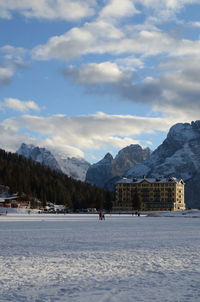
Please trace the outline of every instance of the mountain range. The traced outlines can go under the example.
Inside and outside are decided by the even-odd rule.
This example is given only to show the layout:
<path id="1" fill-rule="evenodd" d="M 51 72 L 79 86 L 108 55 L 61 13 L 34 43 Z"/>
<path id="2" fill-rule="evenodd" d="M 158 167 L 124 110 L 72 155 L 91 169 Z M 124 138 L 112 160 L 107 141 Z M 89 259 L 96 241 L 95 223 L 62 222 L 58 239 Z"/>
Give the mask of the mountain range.
<path id="1" fill-rule="evenodd" d="M 45 148 L 40 148 L 40 147 L 29 144 L 22 143 L 20 147 L 17 151 L 16 153 L 34 161 L 35 161 L 50 168 L 54 170 L 54 171 L 61 172 L 75 179 L 83 181 L 85 180 L 86 173 L 90 165 L 88 162 L 81 158 L 69 157 L 68 157 L 63 154 L 48 150 Z"/>
<path id="2" fill-rule="evenodd" d="M 136 144 L 135 145 L 131 145 L 126 147 L 119 151 L 115 158 L 109 153 L 106 154 L 104 158 L 95 164 L 91 165 L 88 170 L 86 174 L 86 182 L 105 188 L 112 189 L 114 183 L 118 179 L 129 169 L 133 167 L 137 164 L 143 162 L 150 157 L 152 151 L 148 148 L 143 149 L 140 145 Z"/>
<path id="3" fill-rule="evenodd" d="M 187 207 L 196 207 L 200 208 L 200 188 L 199 184 L 200 176 L 200 121 L 196 121 L 189 123 L 179 123 L 172 126 L 166 138 L 160 146 L 156 150 L 152 152 L 148 149 L 143 149 L 138 145 L 132 145 L 121 150 L 118 154 L 115 159 L 108 153 L 104 158 L 104 159 L 93 165 L 88 170 L 86 176 L 86 181 L 104 187 L 111 189 L 114 189 L 114 185 L 117 180 L 122 177 L 132 178 L 133 177 L 141 177 L 145 175 L 147 177 L 165 177 L 172 176 L 183 179 L 186 183 L 185 190 L 185 196 Z"/>
<path id="4" fill-rule="evenodd" d="M 112 192 L 110 192 L 96 186 L 92 186 L 84 182 L 75 179 L 52 169 L 44 165 L 20 155 L 0 149 L 0 198 L 10 197 L 14 194 L 18 195 L 22 201 L 30 201 L 32 207 L 44 207 L 49 202 L 59 205 L 65 205 L 69 210 L 76 209 L 96 208 L 98 209 L 102 208 L 106 209 L 110 209 L 113 198 Z"/>
<path id="5" fill-rule="evenodd" d="M 151 155 L 145 162 L 138 164 L 135 167 L 128 169 L 124 175 L 129 178 L 134 177 L 140 177 L 144 175 L 148 177 L 158 177 L 162 176 L 166 177 L 170 176 L 174 176 L 178 178 L 182 178 L 186 182 L 185 191 L 185 198 L 187 206 L 200 208 L 200 188 L 199 184 L 200 176 L 200 120 L 195 122 L 187 123 L 179 123 L 171 127 L 166 139 L 163 142 Z"/>
<path id="6" fill-rule="evenodd" d="M 61 154 L 51 152 L 45 148 L 41 148 L 30 145 L 22 144 L 17 153 L 47 166 L 53 169 L 64 173 L 73 178 L 78 179 L 97 186 L 113 190 L 115 182 L 122 177 L 128 177 L 128 178 L 145 176 L 148 177 L 165 177 L 172 176 L 183 179 L 186 183 L 185 190 L 185 196 L 187 207 L 196 207 L 200 208 L 200 188 L 199 184 L 200 176 L 200 120 L 189 123 L 178 123 L 171 127 L 166 138 L 160 146 L 153 152 L 148 148 L 143 148 L 139 145 L 131 145 L 124 148 L 114 157 L 108 152 L 103 159 L 96 163 L 91 165 L 83 159 L 66 157 Z"/>

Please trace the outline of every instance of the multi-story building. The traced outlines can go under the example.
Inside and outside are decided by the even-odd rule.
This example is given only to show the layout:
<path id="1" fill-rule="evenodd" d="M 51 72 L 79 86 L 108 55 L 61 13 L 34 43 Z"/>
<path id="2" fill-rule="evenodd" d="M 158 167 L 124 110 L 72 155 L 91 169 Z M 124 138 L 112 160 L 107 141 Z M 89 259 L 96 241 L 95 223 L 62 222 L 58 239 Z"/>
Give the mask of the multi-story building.
<path id="1" fill-rule="evenodd" d="M 181 179 L 179 180 L 173 177 L 163 178 L 148 178 L 144 177 L 142 178 L 134 178 L 130 179 L 124 178 L 117 182 L 115 189 L 116 197 L 113 206 L 113 211 L 121 211 L 144 210 L 155 210 L 157 211 L 170 210 L 174 211 L 179 210 L 185 210 L 184 193 L 184 181 Z"/>

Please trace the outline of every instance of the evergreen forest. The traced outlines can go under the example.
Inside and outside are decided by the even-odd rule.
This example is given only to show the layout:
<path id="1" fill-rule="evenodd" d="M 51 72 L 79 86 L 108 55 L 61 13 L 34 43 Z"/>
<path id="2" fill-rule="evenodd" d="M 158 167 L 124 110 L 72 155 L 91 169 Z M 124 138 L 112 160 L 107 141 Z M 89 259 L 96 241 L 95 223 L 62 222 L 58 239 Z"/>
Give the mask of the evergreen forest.
<path id="1" fill-rule="evenodd" d="M 75 210 L 78 209 L 93 208 L 110 210 L 112 206 L 113 193 L 95 186 L 79 181 L 73 179 L 62 173 L 54 171 L 47 167 L 14 153 L 3 151 L 5 150 L 0 149 L 0 185 L 8 186 L 12 193 L 17 193 L 26 199 L 31 201 L 33 207 L 36 205 L 38 199 L 44 207 L 48 201 L 57 204 L 64 204 L 67 208 Z"/>

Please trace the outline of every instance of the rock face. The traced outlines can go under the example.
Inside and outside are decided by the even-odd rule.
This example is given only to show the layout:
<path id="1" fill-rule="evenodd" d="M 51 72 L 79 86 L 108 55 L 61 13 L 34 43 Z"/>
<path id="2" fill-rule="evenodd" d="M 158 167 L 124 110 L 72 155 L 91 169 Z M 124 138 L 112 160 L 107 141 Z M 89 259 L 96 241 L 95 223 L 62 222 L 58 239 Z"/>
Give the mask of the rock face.
<path id="1" fill-rule="evenodd" d="M 134 144 L 131 145 L 126 147 L 119 151 L 115 158 L 113 162 L 113 172 L 114 176 L 119 176 L 123 175 L 125 171 L 127 171 L 130 167 L 134 166 L 138 163 L 142 163 L 143 162 L 150 157 L 151 151 L 149 148 L 144 148 L 144 149 L 139 145 L 132 145 Z"/>
<path id="2" fill-rule="evenodd" d="M 131 145 L 126 147 L 119 151 L 119 152 L 114 159 L 111 154 L 107 153 L 103 159 L 96 163 L 90 166 L 87 172 L 86 177 L 86 182 L 102 187 L 111 188 L 114 179 L 117 179 L 123 175 L 129 168 L 134 166 L 138 163 L 140 163 L 150 157 L 151 151 L 149 148 L 142 149 L 141 145 Z"/>
<path id="3" fill-rule="evenodd" d="M 85 160 L 83 158 L 67 157 L 64 155 L 60 153 L 54 153 L 54 155 L 59 165 L 62 172 L 73 178 L 78 180 L 85 181 L 86 173 L 89 167 L 90 167 L 90 163 L 89 163 Z"/>
<path id="4" fill-rule="evenodd" d="M 104 187 L 105 183 L 110 179 L 113 177 L 112 170 L 113 160 L 114 160 L 111 154 L 109 153 L 107 153 L 104 158 L 95 164 L 91 165 L 86 174 L 86 182 L 90 183 L 91 184 L 96 185 L 100 187 Z"/>
<path id="5" fill-rule="evenodd" d="M 59 165 L 55 158 L 50 151 L 46 150 L 48 149 L 38 147 L 31 144 L 28 145 L 24 143 L 22 143 L 22 144 L 18 150 L 17 149 L 17 154 L 18 154 L 30 159 L 48 167 L 56 171 L 62 172 Z"/>
<path id="6" fill-rule="evenodd" d="M 45 148 L 41 148 L 33 145 L 28 145 L 24 143 L 23 143 L 17 152 L 17 154 L 21 155 L 32 160 L 49 167 L 50 168 L 56 171 L 61 172 L 62 172 L 75 179 L 81 180 L 84 181 L 85 179 L 86 172 L 90 165 L 90 164 L 83 159 L 82 158 L 66 157 L 62 154 L 51 152 Z"/>
<path id="7" fill-rule="evenodd" d="M 186 193 L 186 202 L 187 206 L 196 207 L 200 207 L 200 188 L 199 184 L 200 170 L 200 121 L 190 123 L 178 123 L 172 127 L 163 143 L 152 153 L 151 157 L 141 164 L 138 164 L 134 167 L 128 170 L 125 174 L 126 177 L 140 177 L 144 175 L 154 177 L 164 176 L 165 177 L 172 176 L 183 179 L 186 183 L 185 191 Z"/>

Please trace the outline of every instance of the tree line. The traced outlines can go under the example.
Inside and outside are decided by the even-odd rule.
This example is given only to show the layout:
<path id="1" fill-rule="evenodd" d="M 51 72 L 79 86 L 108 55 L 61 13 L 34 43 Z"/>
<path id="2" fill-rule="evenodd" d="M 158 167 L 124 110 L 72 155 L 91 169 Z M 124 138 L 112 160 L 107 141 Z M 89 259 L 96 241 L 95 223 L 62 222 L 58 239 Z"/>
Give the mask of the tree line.
<path id="1" fill-rule="evenodd" d="M 112 206 L 113 193 L 104 189 L 73 179 L 62 173 L 54 171 L 49 168 L 17 154 L 5 151 L 0 148 L 0 185 L 10 186 L 11 193 L 16 193 L 31 201 L 32 205 L 37 202 L 37 200 L 41 201 L 42 205 L 45 206 L 47 202 L 51 202 L 55 204 L 63 204 L 70 209 L 76 209 L 93 208 L 102 209 L 102 208 L 110 210 Z"/>

